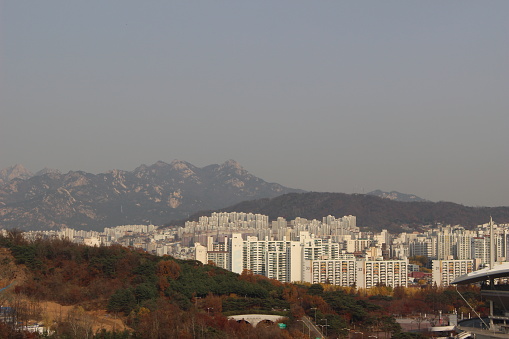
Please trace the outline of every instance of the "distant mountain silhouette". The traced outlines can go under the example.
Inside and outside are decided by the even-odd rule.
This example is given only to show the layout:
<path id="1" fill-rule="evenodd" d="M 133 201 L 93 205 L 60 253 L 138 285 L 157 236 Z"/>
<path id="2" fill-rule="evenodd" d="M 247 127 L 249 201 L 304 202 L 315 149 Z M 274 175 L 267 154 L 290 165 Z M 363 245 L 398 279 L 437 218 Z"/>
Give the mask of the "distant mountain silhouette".
<path id="1" fill-rule="evenodd" d="M 152 223 L 158 225 L 174 219 L 182 219 L 199 210 L 222 208 L 245 200 L 272 197 L 291 192 L 304 192 L 300 190 L 288 188 L 276 183 L 269 183 L 252 175 L 232 159 L 220 165 L 215 164 L 200 168 L 184 161 L 176 160 L 170 164 L 160 161 L 150 166 L 142 165 L 132 171 L 113 170 L 107 173 L 93 174 L 80 171 L 73 171 L 63 174 L 54 170 L 43 170 L 34 176 L 20 165 L 1 171 L 0 196 L 0 228 L 12 228 L 41 230 L 64 226 L 80 229 L 98 229 L 124 224 Z"/>
<path id="2" fill-rule="evenodd" d="M 339 217 L 347 215 L 355 215 L 357 219 L 357 226 L 370 230 L 380 230 L 385 228 L 395 232 L 418 230 L 422 225 L 434 225 L 438 223 L 455 225 L 460 224 L 467 227 L 487 223 L 491 215 L 497 223 L 509 223 L 509 207 L 469 207 L 449 202 L 403 202 L 386 199 L 370 195 L 358 194 L 326 193 L 311 192 L 307 193 L 291 193 L 272 198 L 268 198 L 242 202 L 232 206 L 218 210 L 228 212 L 248 212 L 268 215 L 271 220 L 281 216 L 289 220 L 299 217 L 321 220 L 328 215 Z M 210 214 L 211 210 L 195 214 L 189 219 L 196 220 L 199 216 Z"/>
<path id="3" fill-rule="evenodd" d="M 1 170 L 0 171 L 0 184 L 5 183 L 17 178 L 22 179 L 27 179 L 33 176 L 33 174 L 29 171 L 22 165 L 18 164 L 15 165 Z"/>

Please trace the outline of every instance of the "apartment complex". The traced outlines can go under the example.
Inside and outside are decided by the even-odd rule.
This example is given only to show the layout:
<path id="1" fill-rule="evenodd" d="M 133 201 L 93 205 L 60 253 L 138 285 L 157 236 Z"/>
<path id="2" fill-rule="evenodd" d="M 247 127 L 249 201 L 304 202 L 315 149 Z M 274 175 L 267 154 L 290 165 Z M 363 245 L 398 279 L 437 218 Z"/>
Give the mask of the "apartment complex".
<path id="1" fill-rule="evenodd" d="M 423 231 L 405 232 L 393 235 L 386 230 L 378 232 L 362 232 L 357 225 L 357 218 L 351 215 L 338 218 L 329 215 L 320 220 L 297 217 L 293 221 L 280 217 L 270 221 L 266 215 L 239 212 L 225 213 L 199 217 L 198 221 L 187 221 L 184 227 L 161 228 L 151 225 L 128 225 L 106 228 L 104 232 L 80 231 L 67 228 L 58 231 L 26 232 L 25 237 L 50 236 L 69 238 L 73 241 L 92 246 L 118 244 L 139 248 L 158 255 L 168 255 L 182 259 L 196 259 L 203 263 L 211 262 L 220 267 L 239 273 L 246 270 L 285 282 L 302 281 L 329 283 L 345 286 L 355 285 L 369 288 L 378 284 L 393 285 L 404 285 L 407 280 L 402 278 L 407 270 L 402 265 L 411 256 L 424 256 L 432 260 L 437 260 L 436 285 L 447 285 L 456 276 L 491 265 L 491 261 L 504 262 L 509 256 L 509 224 L 484 224 L 470 230 L 458 225 L 422 226 Z M 452 271 L 444 266 L 440 261 L 454 266 Z M 461 264 L 472 261 L 471 267 Z"/>
<path id="2" fill-rule="evenodd" d="M 450 285 L 453 280 L 458 277 L 472 272 L 474 271 L 474 260 L 432 260 L 432 275 L 433 283 L 439 286 L 446 286 Z"/>
<path id="3" fill-rule="evenodd" d="M 341 244 L 332 242 L 331 239 L 319 239 L 308 233 L 303 231 L 298 241 L 259 239 L 253 236 L 248 236 L 243 240 L 241 234 L 232 234 L 232 238 L 225 238 L 223 244 L 215 244 L 209 241 L 206 247 L 195 243 L 196 253 L 196 259 L 205 263 L 211 261 L 218 266 L 239 273 L 245 270 L 284 282 L 295 282 L 300 281 L 314 283 L 328 283 L 343 286 L 356 286 L 362 288 L 369 288 L 381 284 L 389 286 L 407 286 L 407 270 L 408 260 L 366 260 L 366 258 L 357 258 L 352 254 L 347 254 L 341 250 Z M 218 261 L 213 260 L 218 257 Z"/>

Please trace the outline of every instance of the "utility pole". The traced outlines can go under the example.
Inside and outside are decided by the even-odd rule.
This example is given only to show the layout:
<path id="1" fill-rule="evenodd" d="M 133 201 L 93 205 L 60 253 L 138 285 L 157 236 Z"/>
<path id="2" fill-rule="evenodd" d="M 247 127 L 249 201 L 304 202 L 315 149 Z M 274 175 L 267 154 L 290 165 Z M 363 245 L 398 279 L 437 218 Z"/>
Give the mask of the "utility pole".
<path id="1" fill-rule="evenodd" d="M 329 325 L 328 324 L 328 319 L 325 318 L 320 320 L 323 320 L 321 321 L 325 320 L 325 335 L 327 338 L 328 334 L 328 329 L 327 329 Z"/>

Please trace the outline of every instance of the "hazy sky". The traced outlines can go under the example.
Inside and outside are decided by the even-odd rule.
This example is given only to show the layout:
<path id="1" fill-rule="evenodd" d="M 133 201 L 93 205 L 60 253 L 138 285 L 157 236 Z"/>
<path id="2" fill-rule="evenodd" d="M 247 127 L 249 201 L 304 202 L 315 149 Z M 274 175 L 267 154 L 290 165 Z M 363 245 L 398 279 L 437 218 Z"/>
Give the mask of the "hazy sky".
<path id="1" fill-rule="evenodd" d="M 200 167 L 233 159 L 264 180 L 306 190 L 357 193 L 380 189 L 412 193 L 433 201 L 446 200 L 473 206 L 509 206 L 509 1 L 277 1 L 50 1 L 4 1 L 0 1 L 0 169 L 19 163 L 33 171 L 48 167 L 63 171 L 80 170 L 97 173 L 115 169 L 133 170 L 137 165 L 181 159 Z"/>

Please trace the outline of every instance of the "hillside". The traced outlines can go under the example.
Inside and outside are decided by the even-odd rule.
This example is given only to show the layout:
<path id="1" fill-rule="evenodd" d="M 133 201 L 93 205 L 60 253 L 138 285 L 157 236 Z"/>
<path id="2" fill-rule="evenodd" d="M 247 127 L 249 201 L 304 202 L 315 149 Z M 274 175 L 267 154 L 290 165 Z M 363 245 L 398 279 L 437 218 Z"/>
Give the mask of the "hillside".
<path id="1" fill-rule="evenodd" d="M 268 215 L 271 220 L 281 216 L 289 220 L 299 217 L 310 219 L 320 219 L 328 215 L 339 217 L 347 215 L 355 215 L 357 219 L 357 225 L 372 230 L 380 230 L 384 228 L 394 231 L 401 231 L 401 225 L 407 226 L 411 228 L 438 223 L 469 226 L 483 224 L 489 221 L 490 215 L 498 223 L 509 223 L 509 207 L 470 207 L 448 202 L 401 202 L 369 195 L 354 194 L 309 192 L 311 193 L 291 193 L 268 199 L 261 199 L 243 202 L 220 210 L 227 212 L 248 212 Z M 208 215 L 209 211 L 192 215 L 191 220 L 196 220 L 201 215 Z"/>
<path id="2" fill-rule="evenodd" d="M 302 191 L 285 187 L 275 183 L 269 183 L 251 174 L 235 161 L 230 160 L 220 165 L 211 165 L 201 168 L 183 161 L 175 160 L 169 164 L 160 161 L 150 166 L 142 165 L 132 171 L 113 170 L 107 173 L 93 174 L 80 171 L 73 171 L 63 174 L 54 170 L 43 170 L 34 175 L 19 165 L 0 171 L 0 229 L 42 230 L 65 226 L 77 229 L 88 229 L 101 230 L 105 227 L 127 224 L 162 224 L 170 220 L 184 218 L 200 210 L 221 208 L 246 200 L 277 196 L 285 193 Z"/>
<path id="3" fill-rule="evenodd" d="M 118 246 L 104 247 L 88 247 L 57 239 L 39 239 L 27 241 L 16 231 L 0 237 L 0 272 L 9 272 L 1 275 L 0 289 L 6 285 L 13 286 L 0 294 L 0 304 L 14 309 L 12 325 L 0 321 L 0 338 L 11 338 L 15 332 L 17 338 L 40 338 L 35 334 L 23 334 L 22 326 L 38 321 L 54 331 L 50 338 L 131 338 L 136 339 L 177 338 L 303 338 L 307 332 L 297 320 L 304 316 L 327 319 L 329 335 L 334 337 L 347 335 L 346 327 L 365 328 L 366 335 L 380 332 L 397 333 L 400 329 L 392 314 L 420 312 L 429 314 L 438 309 L 446 310 L 451 305 L 466 310 L 466 306 L 453 290 L 420 289 L 408 294 L 404 289 L 379 287 L 367 291 L 323 285 L 295 284 L 283 283 L 246 272 L 240 275 L 194 261 L 177 260 L 168 256 L 158 257 L 139 251 Z M 275 324 L 266 323 L 255 327 L 245 323 L 229 320 L 226 316 L 250 313 L 279 315 L 287 327 L 283 331 Z M 111 328 L 119 319 L 123 325 Z M 47 311 L 42 305 L 54 305 Z M 470 297 L 479 295 L 471 292 Z M 483 305 L 477 301 L 480 310 Z"/>

